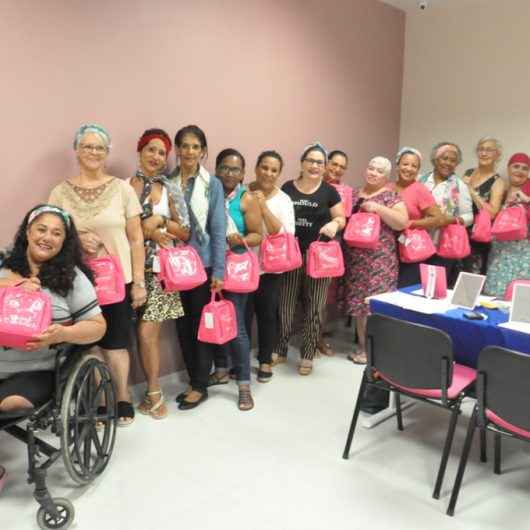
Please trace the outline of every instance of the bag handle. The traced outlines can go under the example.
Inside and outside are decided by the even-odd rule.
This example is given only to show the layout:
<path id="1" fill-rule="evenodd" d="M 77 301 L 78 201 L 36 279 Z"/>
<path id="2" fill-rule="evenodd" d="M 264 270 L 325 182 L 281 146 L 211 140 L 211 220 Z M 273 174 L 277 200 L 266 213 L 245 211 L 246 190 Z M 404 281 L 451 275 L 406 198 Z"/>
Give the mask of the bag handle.
<path id="1" fill-rule="evenodd" d="M 217 291 L 213 289 L 211 289 L 211 296 L 210 303 L 212 303 L 216 301 L 216 295 L 218 295 L 220 299 L 220 300 L 224 300 L 224 297 L 221 291 Z"/>

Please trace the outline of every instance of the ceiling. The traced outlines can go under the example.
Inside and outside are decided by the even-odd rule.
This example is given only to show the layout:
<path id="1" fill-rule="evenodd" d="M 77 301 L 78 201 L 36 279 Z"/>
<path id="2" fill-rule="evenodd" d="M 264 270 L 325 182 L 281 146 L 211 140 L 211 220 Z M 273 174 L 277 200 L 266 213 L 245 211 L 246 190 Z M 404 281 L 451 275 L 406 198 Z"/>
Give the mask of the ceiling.
<path id="1" fill-rule="evenodd" d="M 485 0 L 425 0 L 425 2 L 421 2 L 421 0 L 380 0 L 386 3 L 392 5 L 406 11 L 416 10 L 420 11 L 419 3 L 427 4 L 425 10 L 426 10 L 432 7 L 441 7 L 448 8 L 459 7 L 466 2 L 471 3 L 473 2 L 478 3 Z"/>

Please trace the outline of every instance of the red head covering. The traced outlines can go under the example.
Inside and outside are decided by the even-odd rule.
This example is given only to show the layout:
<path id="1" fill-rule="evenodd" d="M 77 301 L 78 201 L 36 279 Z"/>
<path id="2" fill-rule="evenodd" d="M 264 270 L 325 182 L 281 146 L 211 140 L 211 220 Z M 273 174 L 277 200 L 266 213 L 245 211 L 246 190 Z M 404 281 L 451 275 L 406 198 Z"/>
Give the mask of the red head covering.
<path id="1" fill-rule="evenodd" d="M 522 163 L 527 165 L 530 166 L 530 159 L 527 154 L 523 153 L 516 153 L 509 159 L 508 166 L 509 166 L 515 163 Z"/>
<path id="2" fill-rule="evenodd" d="M 140 152 L 151 140 L 155 139 L 159 139 L 163 142 L 166 149 L 166 158 L 171 150 L 171 140 L 165 131 L 158 129 L 147 129 L 142 135 L 138 141 L 137 148 L 137 152 Z"/>

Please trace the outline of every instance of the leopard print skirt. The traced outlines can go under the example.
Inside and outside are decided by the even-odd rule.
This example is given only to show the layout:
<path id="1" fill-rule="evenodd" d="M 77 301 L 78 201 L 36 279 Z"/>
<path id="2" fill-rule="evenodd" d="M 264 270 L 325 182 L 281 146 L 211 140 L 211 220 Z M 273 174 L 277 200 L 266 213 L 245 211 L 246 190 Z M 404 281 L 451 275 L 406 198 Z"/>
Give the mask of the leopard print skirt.
<path id="1" fill-rule="evenodd" d="M 176 292 L 168 293 L 163 290 L 155 274 L 151 272 L 146 271 L 145 276 L 147 295 L 147 301 L 143 308 L 141 319 L 147 321 L 161 322 L 167 320 L 179 318 L 183 316 L 184 312 L 178 291 Z"/>

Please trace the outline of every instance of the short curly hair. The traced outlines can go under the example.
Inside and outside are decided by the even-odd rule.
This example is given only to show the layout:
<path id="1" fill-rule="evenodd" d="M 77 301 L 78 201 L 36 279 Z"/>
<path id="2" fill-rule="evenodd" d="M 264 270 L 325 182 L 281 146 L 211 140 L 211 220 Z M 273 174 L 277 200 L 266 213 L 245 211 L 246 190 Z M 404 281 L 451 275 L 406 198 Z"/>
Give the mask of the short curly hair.
<path id="1" fill-rule="evenodd" d="M 89 279 L 93 283 L 93 276 L 89 268 L 83 261 L 82 256 L 81 245 L 77 231 L 72 219 L 68 226 L 63 216 L 52 211 L 42 213 L 50 213 L 55 215 L 62 221 L 65 231 L 65 239 L 59 253 L 51 259 L 40 266 L 38 277 L 42 286 L 64 297 L 72 288 L 76 273 L 75 268 L 80 269 Z M 24 277 L 30 277 L 31 273 L 30 267 L 27 257 L 28 242 L 27 237 L 28 221 L 33 211 L 46 206 L 45 204 L 39 204 L 30 210 L 25 216 L 15 236 L 12 248 L 4 259 L 3 266 Z M 33 222 L 41 216 L 37 215 Z"/>

